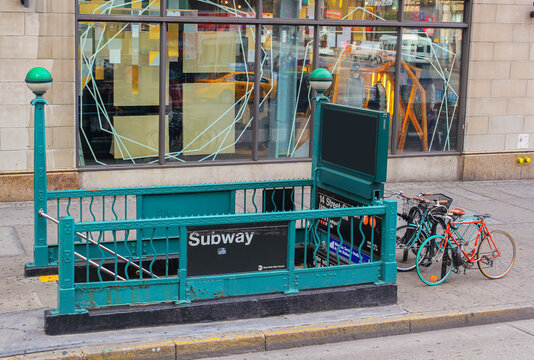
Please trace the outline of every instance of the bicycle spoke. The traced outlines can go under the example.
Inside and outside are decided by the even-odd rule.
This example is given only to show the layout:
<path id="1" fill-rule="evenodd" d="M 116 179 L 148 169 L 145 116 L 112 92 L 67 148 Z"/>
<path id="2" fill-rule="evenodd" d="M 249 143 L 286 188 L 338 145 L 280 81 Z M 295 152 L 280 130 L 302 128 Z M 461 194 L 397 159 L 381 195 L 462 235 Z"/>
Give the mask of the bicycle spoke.
<path id="1" fill-rule="evenodd" d="M 506 232 L 497 230 L 492 232 L 491 237 L 484 237 L 479 246 L 477 252 L 477 258 L 482 260 L 477 263 L 477 264 L 482 274 L 491 279 L 496 279 L 504 277 L 511 269 L 515 263 L 516 251 L 515 243 L 512 237 Z"/>
<path id="2" fill-rule="evenodd" d="M 416 266 L 418 275 L 423 282 L 428 285 L 437 285 L 446 280 L 452 269 L 452 249 L 442 236 L 437 235 L 429 238 L 421 245 L 417 255 Z"/>

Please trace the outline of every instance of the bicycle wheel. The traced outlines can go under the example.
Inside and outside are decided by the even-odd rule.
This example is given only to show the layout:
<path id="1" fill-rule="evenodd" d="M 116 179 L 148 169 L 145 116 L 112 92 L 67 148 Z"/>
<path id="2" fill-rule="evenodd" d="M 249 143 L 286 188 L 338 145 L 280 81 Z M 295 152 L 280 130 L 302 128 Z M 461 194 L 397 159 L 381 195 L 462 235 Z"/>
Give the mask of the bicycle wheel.
<path id="1" fill-rule="evenodd" d="M 452 271 L 452 248 L 442 235 L 435 235 L 426 239 L 420 247 L 417 254 L 416 265 L 417 273 L 420 279 L 427 285 L 438 285 L 445 281 Z"/>
<path id="2" fill-rule="evenodd" d="M 504 231 L 497 230 L 492 232 L 491 233 L 491 237 L 484 237 L 480 243 L 477 252 L 477 258 L 481 260 L 477 264 L 482 274 L 491 279 L 498 279 L 504 277 L 511 269 L 515 263 L 516 255 L 516 246 L 512 237 Z"/>
<path id="3" fill-rule="evenodd" d="M 425 238 L 422 231 L 419 231 L 419 227 L 411 225 L 404 225 L 397 228 L 396 247 L 396 251 L 397 271 L 409 271 L 414 269 L 416 264 L 415 262 L 420 245 L 422 244 Z"/>

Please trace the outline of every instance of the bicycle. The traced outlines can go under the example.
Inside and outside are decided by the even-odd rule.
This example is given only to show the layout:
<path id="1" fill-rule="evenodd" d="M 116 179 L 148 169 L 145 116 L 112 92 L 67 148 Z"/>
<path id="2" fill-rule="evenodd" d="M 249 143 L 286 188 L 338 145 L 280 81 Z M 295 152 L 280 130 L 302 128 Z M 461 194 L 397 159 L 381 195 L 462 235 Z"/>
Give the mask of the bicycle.
<path id="1" fill-rule="evenodd" d="M 435 235 L 428 238 L 424 241 L 417 253 L 416 267 L 419 278 L 427 285 L 438 285 L 444 282 L 453 270 L 459 274 L 460 267 L 464 266 L 464 273 L 476 263 L 482 274 L 491 279 L 500 279 L 510 272 L 515 262 L 516 256 L 516 247 L 515 242 L 509 234 L 500 230 L 490 232 L 484 220 L 491 216 L 487 214 L 480 214 L 465 216 L 465 211 L 458 209 L 453 209 L 452 211 L 444 215 L 447 225 L 444 235 Z M 463 228 L 464 232 L 459 231 Z"/>
<path id="2" fill-rule="evenodd" d="M 453 199 L 441 194 L 425 194 L 425 198 L 422 193 L 418 197 L 410 198 L 400 193 L 393 193 L 398 197 L 402 196 L 403 204 L 403 211 L 399 216 L 408 221 L 408 224 L 397 227 L 396 246 L 396 253 L 397 271 L 412 271 L 416 265 L 416 255 L 421 245 L 429 236 L 444 232 L 445 225 L 441 217 L 436 217 L 435 215 L 446 213 Z"/>

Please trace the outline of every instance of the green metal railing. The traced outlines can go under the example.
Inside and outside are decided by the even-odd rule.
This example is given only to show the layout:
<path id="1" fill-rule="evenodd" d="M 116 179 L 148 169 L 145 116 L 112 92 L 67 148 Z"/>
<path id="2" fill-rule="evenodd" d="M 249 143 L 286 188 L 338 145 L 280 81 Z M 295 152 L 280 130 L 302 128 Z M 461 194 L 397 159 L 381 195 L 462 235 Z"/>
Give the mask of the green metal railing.
<path id="1" fill-rule="evenodd" d="M 124 220 L 155 217 L 159 214 L 143 214 L 139 212 L 140 204 L 144 196 L 183 194 L 221 193 L 228 192 L 233 200 L 231 213 L 253 213 L 265 211 L 266 204 L 269 211 L 278 211 L 289 208 L 300 210 L 311 208 L 310 198 L 311 178 L 301 180 L 282 180 L 234 183 L 184 185 L 152 187 L 119 188 L 107 189 L 89 189 L 54 191 L 48 191 L 41 196 L 46 200 L 40 208 L 36 208 L 35 238 L 39 240 L 34 242 L 34 261 L 26 267 L 57 266 L 59 234 L 55 226 L 49 226 L 46 219 L 39 215 L 39 210 L 57 220 L 65 216 L 72 216 L 76 222 Z M 274 190 L 282 192 L 282 201 L 281 208 L 274 198 L 275 192 L 271 192 L 266 196 L 267 190 Z M 109 234 L 105 233 L 100 240 L 103 244 L 110 241 Z M 285 202 L 286 197 L 291 198 L 289 206 Z M 75 236 L 75 242 L 80 243 L 81 239 Z"/>
<path id="2" fill-rule="evenodd" d="M 212 298 L 280 292 L 292 293 L 307 289 L 366 283 L 393 283 L 396 279 L 396 267 L 394 249 L 396 210 L 396 202 L 385 201 L 369 206 L 335 209 L 281 211 L 175 217 L 168 218 L 78 222 L 71 216 L 61 218 L 59 229 L 59 270 L 58 305 L 53 314 L 67 314 L 82 311 L 94 307 L 161 302 L 188 303 L 192 301 Z M 202 276 L 190 276 L 187 272 L 187 232 L 192 227 L 235 224 L 266 224 L 274 222 L 288 223 L 287 258 L 285 269 Z M 320 229 L 320 222 L 338 224 L 341 218 L 348 219 L 356 231 L 350 233 L 350 237 L 344 239 L 337 224 L 337 237 L 355 251 L 362 252 L 362 245 L 371 243 L 367 262 L 354 262 L 351 256 L 343 258 L 340 253 L 341 247 L 333 248 L 329 239 L 332 235 L 329 230 Z M 380 251 L 375 253 L 372 242 L 380 239 L 354 237 L 363 226 L 371 226 L 372 222 L 363 225 L 366 217 L 382 218 L 380 231 L 382 235 Z M 87 258 L 98 263 L 98 270 L 86 261 L 76 261 L 74 254 L 83 250 Z M 111 240 L 106 244 L 116 255 L 109 254 L 98 247 L 106 232 Z M 296 260 L 296 249 L 303 248 L 303 256 Z M 99 271 L 106 267 L 113 275 Z M 145 272 L 132 267 L 134 263 Z M 75 233 L 84 234 L 86 238 L 82 238 Z M 118 254 L 127 260 L 120 260 Z"/>

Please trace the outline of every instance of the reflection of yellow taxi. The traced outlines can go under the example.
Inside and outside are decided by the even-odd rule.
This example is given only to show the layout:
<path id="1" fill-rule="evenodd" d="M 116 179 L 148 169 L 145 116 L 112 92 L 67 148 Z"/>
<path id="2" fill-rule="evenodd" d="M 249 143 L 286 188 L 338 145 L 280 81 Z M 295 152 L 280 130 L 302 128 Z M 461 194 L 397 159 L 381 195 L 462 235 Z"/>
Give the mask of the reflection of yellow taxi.
<path id="1" fill-rule="evenodd" d="M 224 84 L 229 86 L 209 86 L 201 90 L 197 91 L 197 96 L 204 98 L 215 99 L 219 99 L 224 102 L 233 101 L 241 101 L 246 95 L 248 96 L 248 102 L 253 102 L 254 94 L 254 89 L 253 91 L 255 77 L 253 72 L 233 72 L 218 78 L 210 79 L 197 80 L 196 83 Z M 266 77 L 262 77 L 260 81 L 260 94 L 261 98 L 274 96 L 277 84 Z M 250 94 L 246 94 L 250 90 Z"/>

